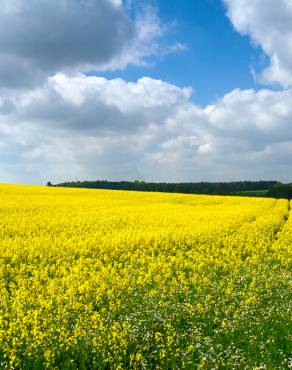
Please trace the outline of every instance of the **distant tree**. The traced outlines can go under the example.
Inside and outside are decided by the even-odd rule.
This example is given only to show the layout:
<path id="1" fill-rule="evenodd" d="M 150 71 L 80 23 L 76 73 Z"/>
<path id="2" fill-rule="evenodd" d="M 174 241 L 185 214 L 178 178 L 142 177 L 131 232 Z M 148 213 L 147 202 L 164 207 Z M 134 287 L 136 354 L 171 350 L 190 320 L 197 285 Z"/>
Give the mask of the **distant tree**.
<path id="1" fill-rule="evenodd" d="M 52 184 L 49 180 L 47 183 L 47 186 L 52 186 Z"/>
<path id="2" fill-rule="evenodd" d="M 228 186 L 224 184 L 220 184 L 216 189 L 215 193 L 219 195 L 226 195 L 230 194 L 230 192 Z"/>
<path id="3" fill-rule="evenodd" d="M 239 195 L 243 192 L 247 191 L 264 190 L 270 191 L 266 196 L 273 196 L 271 190 L 276 183 L 276 181 L 252 181 L 230 182 L 229 183 L 223 182 L 214 183 L 210 182 L 188 183 L 148 183 L 144 181 L 138 180 L 132 182 L 128 181 L 113 182 L 104 180 L 97 180 L 95 181 L 84 181 L 70 182 L 54 185 L 47 185 L 52 186 L 74 187 L 87 188 L 106 189 L 125 190 L 130 190 L 162 192 L 174 192 L 178 193 L 201 194 L 227 195 L 230 194 Z M 277 186 L 281 188 L 282 184 Z"/>
<path id="4" fill-rule="evenodd" d="M 292 184 L 284 184 L 279 182 L 275 184 L 271 190 L 270 189 L 269 195 L 276 198 L 281 198 L 292 199 Z"/>

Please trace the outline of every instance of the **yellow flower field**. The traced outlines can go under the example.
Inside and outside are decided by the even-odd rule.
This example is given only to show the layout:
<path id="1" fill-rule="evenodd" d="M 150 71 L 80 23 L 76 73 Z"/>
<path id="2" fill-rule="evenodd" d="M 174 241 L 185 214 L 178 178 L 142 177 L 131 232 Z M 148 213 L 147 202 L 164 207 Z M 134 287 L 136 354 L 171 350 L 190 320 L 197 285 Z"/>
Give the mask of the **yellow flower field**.
<path id="1" fill-rule="evenodd" d="M 89 190 L 9 185 L 0 185 L 0 368 L 8 369 L 292 369 L 291 272 L 292 219 L 288 201 L 270 199 L 189 195 L 101 190 Z"/>

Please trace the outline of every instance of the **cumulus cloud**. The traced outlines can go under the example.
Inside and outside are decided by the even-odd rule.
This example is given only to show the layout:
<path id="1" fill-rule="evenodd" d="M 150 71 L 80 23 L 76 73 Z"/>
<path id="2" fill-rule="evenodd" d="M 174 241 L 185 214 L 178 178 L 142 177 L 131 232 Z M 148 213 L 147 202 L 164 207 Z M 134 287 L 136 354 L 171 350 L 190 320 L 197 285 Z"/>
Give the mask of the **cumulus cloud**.
<path id="1" fill-rule="evenodd" d="M 123 52 L 116 56 L 109 62 L 99 67 L 102 70 L 110 70 L 121 69 L 130 64 L 138 66 L 150 66 L 152 62 L 149 62 L 148 58 L 154 55 L 158 56 L 167 53 L 173 53 L 184 49 L 184 46 L 178 42 L 172 45 L 165 46 L 161 46 L 159 41 L 167 31 L 167 26 L 162 24 L 158 16 L 156 8 L 148 4 L 142 4 L 136 12 L 135 21 L 133 25 L 134 27 L 134 36 Z"/>
<path id="2" fill-rule="evenodd" d="M 227 14 L 232 22 L 236 30 L 242 34 L 250 36 L 254 44 L 262 46 L 263 51 L 270 57 L 270 65 L 265 70 L 262 76 L 262 81 L 269 83 L 277 82 L 286 87 L 292 85 L 292 0 L 224 0 L 228 10 Z"/>
<path id="3" fill-rule="evenodd" d="M 10 95 L 0 99 L 0 134 L 3 139 L 0 148 L 0 174 L 18 173 L 18 182 L 30 180 L 34 182 L 59 181 L 78 178 L 83 179 L 105 178 L 114 180 L 143 178 L 149 180 L 174 181 L 227 180 L 270 178 L 289 179 L 289 173 L 292 138 L 290 127 L 292 119 L 292 90 L 274 92 L 269 90 L 234 90 L 212 105 L 200 107 L 191 101 L 191 89 L 178 87 L 152 78 L 142 78 L 135 83 L 119 79 L 109 80 L 103 78 L 80 75 L 73 77 L 59 74 L 50 78 L 45 86 L 33 90 L 29 93 L 10 91 Z"/>
<path id="4" fill-rule="evenodd" d="M 125 68 L 128 64 L 141 65 L 147 64 L 147 58 L 160 53 L 164 50 L 160 45 L 158 41 L 164 34 L 166 30 L 160 22 L 155 8 L 142 4 L 131 18 L 121 0 L 2 0 L 0 10 L 0 87 L 16 88 L 23 87 L 30 87 L 42 84 L 48 77 L 60 72 L 72 73 L 78 71 L 101 71 Z M 165 46 L 165 50 L 173 47 L 172 52 L 182 49 L 182 45 L 176 45 Z"/>
<path id="5" fill-rule="evenodd" d="M 122 68 L 129 64 L 144 65 L 152 54 L 163 55 L 185 47 L 178 43 L 162 49 L 157 40 L 165 31 L 153 7 L 146 7 L 143 15 L 130 18 L 121 0 L 2 0 L 0 14 L 0 181 L 43 183 L 49 180 L 55 182 L 78 179 L 92 179 L 127 180 L 142 179 L 156 181 L 220 181 L 250 179 L 277 179 L 291 182 L 289 174 L 292 149 L 292 101 L 291 28 L 291 0 L 278 0 L 276 8 L 273 0 L 225 0 L 230 18 L 238 31 L 251 36 L 254 43 L 259 44 L 271 59 L 271 64 L 262 76 L 267 81 L 278 81 L 286 87 L 279 91 L 264 89 L 259 91 L 235 89 L 211 105 L 200 107 L 192 99 L 192 89 L 180 87 L 144 76 L 134 83 L 120 79 L 108 79 L 86 75 L 84 71 L 88 69 L 100 70 Z"/>

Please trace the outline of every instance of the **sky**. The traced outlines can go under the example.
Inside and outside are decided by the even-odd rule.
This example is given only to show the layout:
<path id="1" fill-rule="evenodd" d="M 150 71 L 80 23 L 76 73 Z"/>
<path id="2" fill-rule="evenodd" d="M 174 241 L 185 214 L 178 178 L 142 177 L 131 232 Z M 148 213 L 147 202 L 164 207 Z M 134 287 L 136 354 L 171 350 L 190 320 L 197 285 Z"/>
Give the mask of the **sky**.
<path id="1" fill-rule="evenodd" d="M 214 181 L 266 180 L 292 181 L 292 0 L 123 0 L 1 0 L 0 17 L 0 182 L 40 184 L 77 180 L 134 180 L 180 182 Z"/>

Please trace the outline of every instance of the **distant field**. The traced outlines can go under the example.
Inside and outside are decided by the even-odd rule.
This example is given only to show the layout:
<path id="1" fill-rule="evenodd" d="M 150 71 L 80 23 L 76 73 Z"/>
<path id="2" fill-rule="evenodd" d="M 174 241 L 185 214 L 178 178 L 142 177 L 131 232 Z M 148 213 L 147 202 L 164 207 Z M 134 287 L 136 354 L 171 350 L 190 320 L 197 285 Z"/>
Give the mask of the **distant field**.
<path id="1" fill-rule="evenodd" d="M 237 195 L 249 195 L 260 196 L 264 196 L 268 194 L 269 190 L 248 190 L 250 191 L 245 191 L 235 192 L 232 194 Z"/>
<path id="2" fill-rule="evenodd" d="M 292 367 L 291 282 L 291 267 L 292 221 L 287 200 L 173 194 L 0 185 L 0 367 L 4 369 L 287 369 Z"/>

